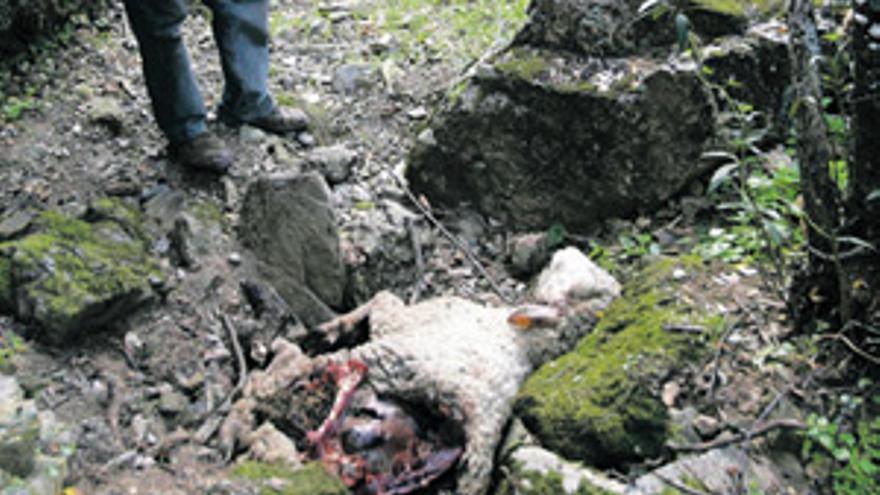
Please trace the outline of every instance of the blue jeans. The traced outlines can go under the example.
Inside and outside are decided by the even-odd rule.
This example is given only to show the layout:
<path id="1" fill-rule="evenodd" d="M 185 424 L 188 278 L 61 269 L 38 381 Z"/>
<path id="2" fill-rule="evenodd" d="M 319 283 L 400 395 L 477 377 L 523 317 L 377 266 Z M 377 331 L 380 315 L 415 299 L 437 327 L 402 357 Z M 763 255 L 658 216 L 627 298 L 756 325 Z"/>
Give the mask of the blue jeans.
<path id="1" fill-rule="evenodd" d="M 181 26 L 187 14 L 186 0 L 124 0 L 129 20 L 139 45 L 147 87 L 159 127 L 172 143 L 188 140 L 206 132 L 206 111 L 181 34 Z M 202 0 L 213 12 L 212 28 L 221 58 L 225 84 L 219 115 L 224 121 L 247 122 L 269 114 L 275 107 L 267 89 L 268 69 L 268 0 Z"/>

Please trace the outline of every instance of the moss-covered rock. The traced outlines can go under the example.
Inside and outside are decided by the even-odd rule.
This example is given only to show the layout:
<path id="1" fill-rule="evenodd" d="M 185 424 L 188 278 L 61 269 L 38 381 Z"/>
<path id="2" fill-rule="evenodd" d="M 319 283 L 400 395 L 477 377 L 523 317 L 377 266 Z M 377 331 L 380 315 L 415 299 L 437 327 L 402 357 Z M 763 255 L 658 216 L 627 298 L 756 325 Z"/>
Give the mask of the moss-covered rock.
<path id="1" fill-rule="evenodd" d="M 330 474 L 318 463 L 310 463 L 298 469 L 294 469 L 284 466 L 249 461 L 235 466 L 232 471 L 234 476 L 257 482 L 266 483 L 261 487 L 260 495 L 347 495 L 349 491 L 340 480 Z M 270 487 L 266 482 L 270 480 L 276 480 Z"/>
<path id="2" fill-rule="evenodd" d="M 104 202 L 104 215 L 98 215 L 94 222 L 71 218 L 54 211 L 43 212 L 34 223 L 34 233 L 20 239 L 0 243 L 0 307 L 9 310 L 22 320 L 35 322 L 42 330 L 38 336 L 57 344 L 84 331 L 99 328 L 116 318 L 127 313 L 150 298 L 152 294 L 148 277 L 158 274 L 158 265 L 147 253 L 138 214 L 123 205 Z"/>
<path id="3" fill-rule="evenodd" d="M 543 366 L 524 384 L 514 408 L 531 432 L 537 436 L 543 445 L 570 458 L 584 461 L 595 466 L 606 467 L 660 455 L 669 427 L 669 417 L 658 393 L 662 381 L 680 363 L 695 361 L 706 350 L 706 344 L 697 336 L 665 331 L 662 327 L 669 324 L 691 324 L 714 325 L 716 320 L 680 302 L 677 296 L 679 284 L 672 274 L 678 267 L 690 273 L 701 268 L 701 262 L 695 258 L 661 259 L 643 270 L 624 290 L 624 294 L 610 306 L 594 332 L 581 340 L 574 351 Z"/>

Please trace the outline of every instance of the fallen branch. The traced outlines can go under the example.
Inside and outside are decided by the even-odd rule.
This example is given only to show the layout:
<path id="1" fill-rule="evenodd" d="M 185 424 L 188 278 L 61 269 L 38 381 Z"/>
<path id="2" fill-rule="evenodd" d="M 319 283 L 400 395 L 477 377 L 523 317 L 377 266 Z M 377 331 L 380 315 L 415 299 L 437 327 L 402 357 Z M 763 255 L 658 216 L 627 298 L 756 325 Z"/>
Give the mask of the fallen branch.
<path id="1" fill-rule="evenodd" d="M 236 386 L 227 398 L 231 397 L 235 392 L 244 388 L 248 374 L 246 361 L 240 343 L 237 332 L 227 315 L 222 315 L 221 320 L 223 325 L 229 336 L 234 353 L 236 357 L 238 369 L 238 378 Z"/>
<path id="2" fill-rule="evenodd" d="M 841 334 L 834 334 L 832 335 L 823 335 L 818 338 L 821 340 L 837 340 L 841 342 L 855 354 L 876 365 L 880 366 L 880 357 L 873 355 L 862 349 L 855 344 L 847 337 Z"/>
<path id="3" fill-rule="evenodd" d="M 683 453 L 700 453 L 728 446 L 742 441 L 751 440 L 765 435 L 779 429 L 790 429 L 801 430 L 806 429 L 806 425 L 802 421 L 795 419 L 780 419 L 770 421 L 758 427 L 754 427 L 748 431 L 734 434 L 731 436 L 719 437 L 711 441 L 699 443 L 683 445 L 670 444 L 669 448 L 676 452 Z"/>

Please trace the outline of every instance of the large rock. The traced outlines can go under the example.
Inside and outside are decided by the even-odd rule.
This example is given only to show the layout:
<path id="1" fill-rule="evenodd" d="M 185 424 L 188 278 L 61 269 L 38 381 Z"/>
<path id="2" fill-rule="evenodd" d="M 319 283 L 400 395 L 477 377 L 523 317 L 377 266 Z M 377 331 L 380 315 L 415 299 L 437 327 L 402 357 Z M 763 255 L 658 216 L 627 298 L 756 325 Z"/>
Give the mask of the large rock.
<path id="1" fill-rule="evenodd" d="M 701 36 L 698 65 L 691 54 L 675 54 L 675 21 L 670 13 L 659 17 L 637 12 L 644 0 L 549 0 L 531 2 L 530 20 L 515 38 L 512 49 L 475 71 L 476 75 L 455 89 L 416 141 L 406 174 L 414 189 L 447 208 L 468 205 L 519 230 L 547 228 L 557 222 L 574 231 L 588 231 L 608 217 L 627 217 L 656 210 L 694 181 L 705 176 L 714 164 L 701 158 L 705 152 L 723 149 L 727 141 L 718 123 L 744 108 L 718 96 L 723 92 L 773 117 L 781 111 L 787 71 L 786 39 L 776 24 L 750 25 L 754 2 L 697 1 L 687 11 L 693 31 Z M 774 2 L 760 2 L 763 9 Z"/>
<path id="2" fill-rule="evenodd" d="M 529 8 L 529 21 L 517 36 L 516 43 L 572 51 L 599 56 L 627 56 L 659 48 L 666 51 L 676 40 L 673 13 L 669 11 L 659 16 L 639 14 L 639 9 L 646 0 L 541 0 L 531 2 Z M 711 0 L 693 0 L 687 12 L 694 32 L 709 38 L 742 32 L 747 24 L 747 15 L 756 8 L 748 1 L 719 2 Z M 772 2 L 761 2 L 763 11 Z"/>
<path id="3" fill-rule="evenodd" d="M 412 153 L 407 176 L 415 190 L 426 193 L 433 202 L 455 206 L 466 203 L 517 228 L 544 228 L 557 221 L 572 230 L 588 230 L 605 217 L 631 214 L 657 207 L 707 170 L 698 160 L 714 134 L 715 108 L 711 91 L 702 83 L 699 69 L 694 64 L 671 64 L 640 60 L 637 64 L 624 60 L 597 60 L 539 49 L 519 48 L 504 56 L 492 70 L 482 72 L 432 123 L 432 136 L 422 136 Z"/>
<path id="4" fill-rule="evenodd" d="M 90 221 L 67 217 L 54 211 L 43 212 L 34 222 L 34 233 L 22 238 L 0 244 L 0 309 L 12 312 L 22 320 L 36 323 L 40 330 L 38 337 L 53 343 L 61 343 L 80 333 L 102 327 L 115 319 L 125 315 L 152 298 L 150 276 L 159 276 L 158 265 L 147 253 L 137 211 L 116 200 L 98 200 L 92 207 Z"/>
<path id="5" fill-rule="evenodd" d="M 73 437 L 68 429 L 56 421 L 53 414 L 48 411 L 38 411 L 33 400 L 26 400 L 14 377 L 0 374 L 0 494 L 42 494 L 52 495 L 61 493 L 62 484 L 68 472 L 67 459 L 72 454 L 74 446 Z"/>
<path id="6" fill-rule="evenodd" d="M 301 175 L 272 177 L 259 179 L 248 189 L 242 209 L 240 231 L 242 241 L 255 254 L 261 274 L 271 283 L 297 316 L 308 325 L 312 326 L 332 318 L 343 303 L 346 275 L 340 252 L 340 246 L 335 217 L 330 204 L 330 191 L 322 177 L 315 172 Z"/>
<path id="7" fill-rule="evenodd" d="M 526 426 L 544 446 L 569 458 L 600 467 L 607 467 L 658 456 L 667 438 L 670 423 L 667 410 L 660 398 L 660 381 L 683 362 L 694 362 L 707 348 L 699 336 L 668 331 L 665 325 L 699 324 L 708 327 L 715 324 L 715 318 L 706 316 L 706 309 L 681 302 L 695 296 L 679 294 L 680 280 L 700 268 L 700 260 L 684 258 L 661 260 L 647 268 L 626 287 L 622 296 L 610 305 L 594 331 L 582 339 L 573 351 L 541 367 L 525 383 L 516 400 L 515 410 Z"/>

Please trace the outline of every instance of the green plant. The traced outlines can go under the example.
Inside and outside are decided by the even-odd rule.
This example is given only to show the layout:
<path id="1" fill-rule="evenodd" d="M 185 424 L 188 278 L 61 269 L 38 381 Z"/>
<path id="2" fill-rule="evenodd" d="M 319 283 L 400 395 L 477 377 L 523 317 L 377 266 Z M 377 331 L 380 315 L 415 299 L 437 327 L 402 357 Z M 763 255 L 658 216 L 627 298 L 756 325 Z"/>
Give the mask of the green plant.
<path id="1" fill-rule="evenodd" d="M 872 493 L 880 493 L 880 415 L 872 417 L 868 416 L 859 418 L 852 429 L 845 429 L 840 426 L 846 423 L 846 419 L 867 410 L 864 397 L 844 395 L 840 398 L 841 412 L 835 422 L 827 417 L 814 414 L 810 415 L 807 421 L 808 426 L 802 447 L 802 455 L 816 465 L 830 465 L 830 480 L 835 494 L 844 495 L 852 495 Z M 871 399 L 874 407 L 880 406 L 880 397 L 875 395 Z M 866 386 L 871 381 L 863 380 L 861 384 Z"/>
<path id="2" fill-rule="evenodd" d="M 11 359 L 17 354 L 25 350 L 24 343 L 18 335 L 8 330 L 2 330 L 0 333 L 0 372 L 6 372 L 10 371 L 12 366 Z"/>

